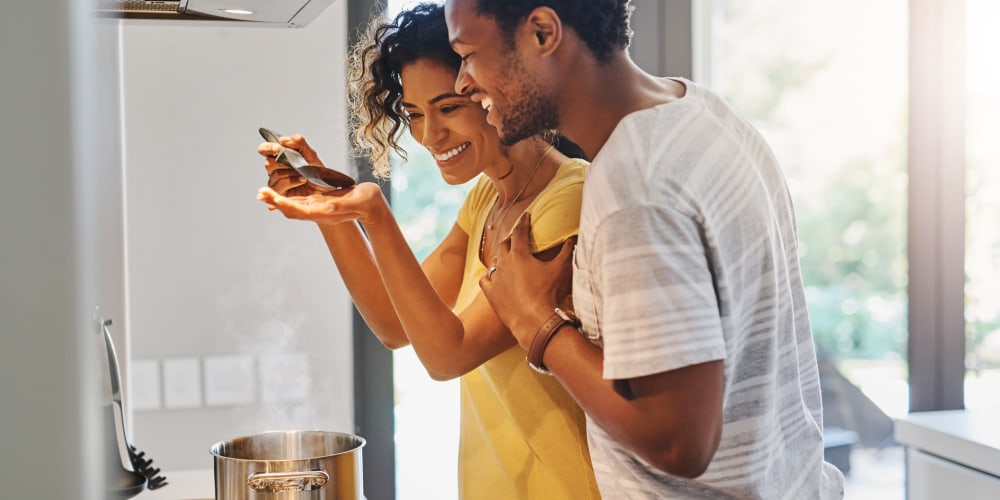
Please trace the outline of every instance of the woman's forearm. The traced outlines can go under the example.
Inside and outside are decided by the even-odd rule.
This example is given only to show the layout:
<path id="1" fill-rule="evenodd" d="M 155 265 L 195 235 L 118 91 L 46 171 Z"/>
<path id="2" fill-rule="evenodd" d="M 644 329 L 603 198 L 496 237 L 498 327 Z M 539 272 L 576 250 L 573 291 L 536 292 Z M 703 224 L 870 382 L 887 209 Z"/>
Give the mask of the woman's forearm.
<path id="1" fill-rule="evenodd" d="M 399 227 L 394 221 L 384 217 L 378 224 L 365 226 L 380 273 L 399 320 L 413 348 L 430 375 L 436 379 L 449 379 L 462 375 L 515 343 L 513 339 L 485 302 L 467 307 L 458 316 L 452 308 L 463 275 L 465 238 L 458 242 L 454 235 L 450 235 L 421 266 L 411 252 Z"/>
<path id="2" fill-rule="evenodd" d="M 333 198 L 320 203 L 303 202 L 290 208 L 282 205 L 286 200 L 278 199 L 275 204 L 288 210 L 292 215 L 317 220 L 328 248 L 359 312 L 380 341 L 391 349 L 411 344 L 430 375 L 438 380 L 460 376 L 513 345 L 514 340 L 483 298 L 479 297 L 458 314 L 453 310 L 463 279 L 468 236 L 457 225 L 422 264 L 417 261 L 385 199 L 377 193 L 365 198 Z"/>
<path id="3" fill-rule="evenodd" d="M 409 341 L 398 318 L 387 293 L 367 239 L 356 222 L 351 221 L 333 225 L 320 224 L 319 227 L 330 253 L 355 304 L 365 321 L 379 340 L 388 348 L 395 349 L 408 345 Z"/>

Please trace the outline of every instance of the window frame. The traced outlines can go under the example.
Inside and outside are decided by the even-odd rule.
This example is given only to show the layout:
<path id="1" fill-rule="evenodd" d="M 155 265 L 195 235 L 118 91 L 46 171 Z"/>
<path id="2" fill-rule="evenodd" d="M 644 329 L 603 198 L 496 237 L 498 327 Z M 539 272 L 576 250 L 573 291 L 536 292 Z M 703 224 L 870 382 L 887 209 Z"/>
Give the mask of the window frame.
<path id="1" fill-rule="evenodd" d="M 908 338 L 908 373 L 911 411 L 964 409 L 965 345 L 964 295 L 965 279 L 965 108 L 966 104 L 965 65 L 965 0 L 910 0 L 909 74 L 908 209 Z"/>
<path id="2" fill-rule="evenodd" d="M 392 352 L 380 343 L 361 316 L 355 306 L 352 311 L 354 411 L 355 432 L 367 441 L 362 454 L 362 468 L 368 473 L 363 475 L 365 497 L 372 499 L 396 499 L 395 429 L 394 418 L 393 359 Z M 387 0 L 347 0 L 347 18 L 348 50 L 357 42 L 358 36 L 367 25 L 372 13 L 386 11 Z M 364 157 L 354 158 L 360 182 L 375 181 L 370 160 Z M 381 188 L 386 199 L 391 203 L 391 185 L 389 180 L 381 181 Z"/>

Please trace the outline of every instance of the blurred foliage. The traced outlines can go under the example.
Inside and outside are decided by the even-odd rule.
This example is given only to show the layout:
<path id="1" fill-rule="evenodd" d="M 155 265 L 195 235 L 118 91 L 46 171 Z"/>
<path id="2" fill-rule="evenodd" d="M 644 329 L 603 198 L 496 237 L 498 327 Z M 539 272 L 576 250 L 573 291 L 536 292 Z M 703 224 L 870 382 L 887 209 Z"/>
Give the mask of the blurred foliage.
<path id="1" fill-rule="evenodd" d="M 906 195 L 905 156 L 901 150 L 892 155 L 896 164 L 887 168 L 875 164 L 880 158 L 854 158 L 831 170 L 816 173 L 827 181 L 821 199 L 793 191 L 792 195 L 796 208 L 801 269 L 814 336 L 818 347 L 841 358 L 881 359 L 887 357 L 906 358 L 907 316 Z M 778 126 L 768 129 L 771 135 L 791 132 Z M 809 171 L 794 167 L 785 170 Z"/>
<path id="2" fill-rule="evenodd" d="M 799 233 L 801 266 L 814 336 L 819 347 L 846 357 L 876 359 L 890 355 L 905 358 L 907 301 L 906 284 L 905 184 L 878 177 L 868 162 L 860 160 L 845 165 L 832 176 L 824 206 L 802 203 L 797 213 Z M 896 186 L 889 190 L 873 190 L 872 186 L 887 184 Z"/>
<path id="3" fill-rule="evenodd" d="M 422 261 L 443 239 L 455 224 L 457 214 L 467 192 L 474 184 L 475 180 L 459 186 L 449 186 L 442 179 L 436 163 L 427 151 L 407 134 L 403 143 L 408 156 L 407 161 L 403 162 L 398 157 L 394 158 L 391 188 L 391 199 L 393 211 L 410 246 L 418 260 Z"/>
<path id="4" fill-rule="evenodd" d="M 887 143 L 859 144 L 858 131 L 850 129 L 854 114 L 842 111 L 858 104 L 848 103 L 841 107 L 823 106 L 829 100 L 843 97 L 825 95 L 827 79 L 843 77 L 837 64 L 846 57 L 837 45 L 825 44 L 821 35 L 798 39 L 798 43 L 779 42 L 772 46 L 757 44 L 750 48 L 738 33 L 753 32 L 767 24 L 766 10 L 735 1 L 726 1 L 724 10 L 727 30 L 726 60 L 734 81 L 722 90 L 724 97 L 761 130 L 771 143 L 789 180 L 796 209 L 801 268 L 815 341 L 820 349 L 841 359 L 905 359 L 907 330 L 906 181 L 905 132 L 889 136 Z M 788 26 L 781 36 L 794 37 L 801 26 Z M 906 116 L 895 117 L 899 131 L 906 131 Z M 894 109 L 897 103 L 890 103 L 875 112 Z"/>

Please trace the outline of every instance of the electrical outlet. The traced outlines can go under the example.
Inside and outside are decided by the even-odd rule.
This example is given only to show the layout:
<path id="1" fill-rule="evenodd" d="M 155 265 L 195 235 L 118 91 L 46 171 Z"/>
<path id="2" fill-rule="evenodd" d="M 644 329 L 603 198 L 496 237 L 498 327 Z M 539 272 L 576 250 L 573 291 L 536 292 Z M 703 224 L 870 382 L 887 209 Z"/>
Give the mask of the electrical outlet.
<path id="1" fill-rule="evenodd" d="M 133 410 L 138 411 L 159 409 L 161 405 L 161 381 L 159 360 L 154 359 L 136 359 L 131 362 L 130 369 L 130 380 L 131 386 L 129 403 Z"/>
<path id="2" fill-rule="evenodd" d="M 163 373 L 163 398 L 165 407 L 171 409 L 196 408 L 201 406 L 201 366 L 198 358 L 194 357 L 165 358 L 162 363 Z"/>

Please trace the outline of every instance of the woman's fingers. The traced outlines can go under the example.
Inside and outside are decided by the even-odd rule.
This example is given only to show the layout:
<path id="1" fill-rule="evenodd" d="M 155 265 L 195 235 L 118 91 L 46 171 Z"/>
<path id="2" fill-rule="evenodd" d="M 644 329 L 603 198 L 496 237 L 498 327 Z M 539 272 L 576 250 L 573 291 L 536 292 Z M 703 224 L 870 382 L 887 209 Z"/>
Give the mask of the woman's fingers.
<path id="1" fill-rule="evenodd" d="M 299 188 L 305 186 L 306 182 L 301 176 L 295 175 L 284 175 L 282 172 L 268 177 L 268 186 L 272 188 L 281 195 L 310 194 L 308 193 L 302 193 L 301 190 L 295 191 Z"/>
<path id="2" fill-rule="evenodd" d="M 258 190 L 257 199 L 264 201 L 269 201 L 274 199 L 278 194 L 272 189 L 268 187 L 263 187 Z"/>
<path id="3" fill-rule="evenodd" d="M 269 142 L 263 142 L 258 145 L 258 153 L 265 157 L 270 156 L 274 156 L 278 154 L 282 148 L 280 144 Z"/>
<path id="4" fill-rule="evenodd" d="M 309 164 L 323 166 L 323 163 L 316 152 L 308 143 L 302 134 L 294 134 L 290 136 L 280 138 L 281 145 L 297 150 Z"/>
<path id="5" fill-rule="evenodd" d="M 278 210 L 288 218 L 295 219 L 318 221 L 327 221 L 350 217 L 346 214 L 337 213 L 336 200 L 331 198 L 320 195 L 295 196 L 287 195 L 282 195 L 277 191 L 267 187 L 258 190 L 257 198 L 266 204 L 273 210 Z"/>

